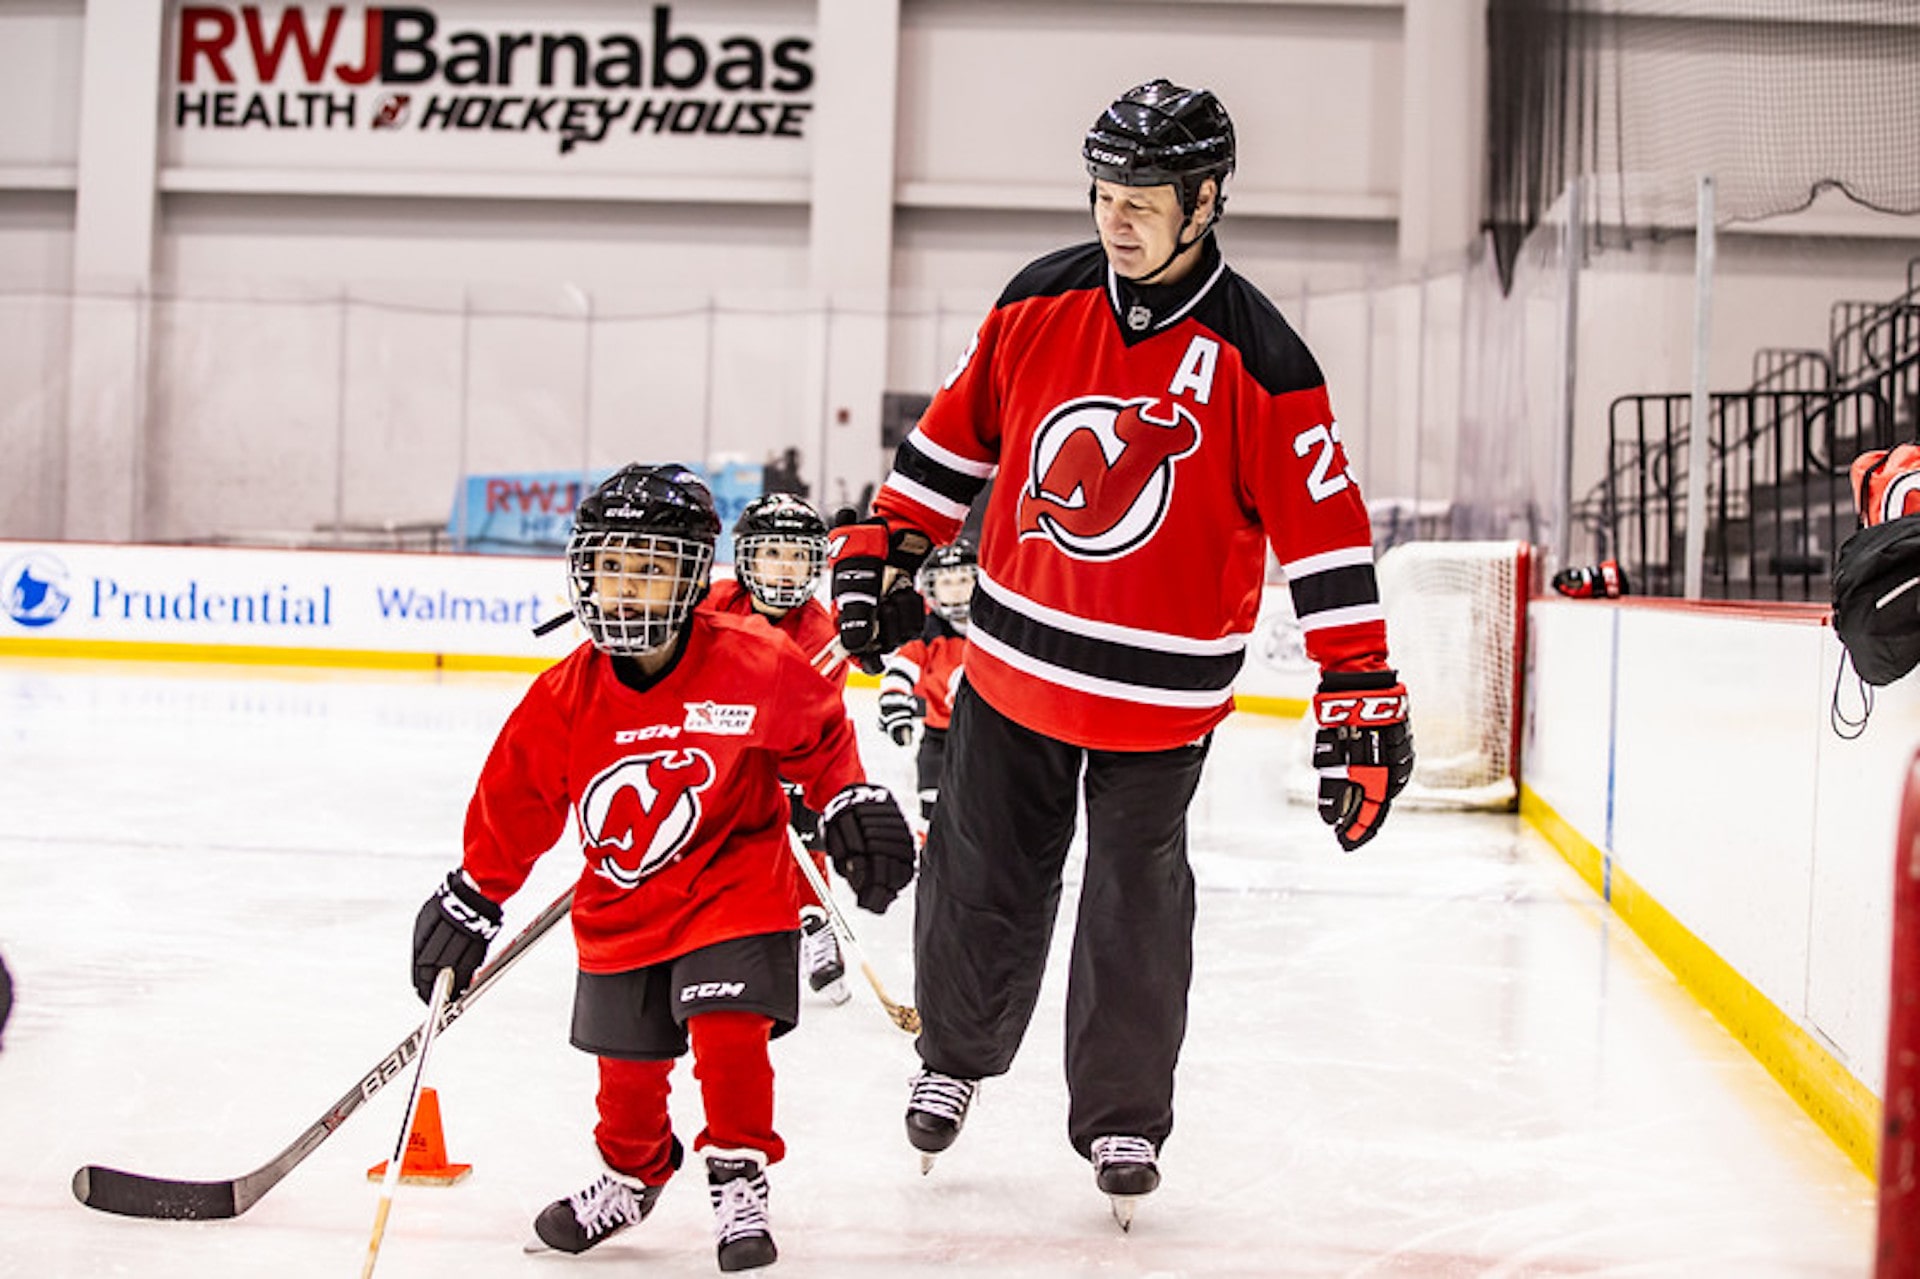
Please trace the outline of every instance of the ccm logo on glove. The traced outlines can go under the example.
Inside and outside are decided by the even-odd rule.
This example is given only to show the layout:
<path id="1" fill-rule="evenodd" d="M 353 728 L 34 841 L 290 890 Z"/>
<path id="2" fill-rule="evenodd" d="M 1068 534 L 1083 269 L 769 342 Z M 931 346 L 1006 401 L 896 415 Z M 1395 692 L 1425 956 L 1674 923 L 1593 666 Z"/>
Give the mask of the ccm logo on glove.
<path id="1" fill-rule="evenodd" d="M 1344 850 L 1353 851 L 1377 834 L 1395 798 L 1410 780 L 1415 756 L 1409 727 L 1407 691 L 1392 670 L 1368 672 L 1329 672 L 1313 700 L 1317 728 L 1312 762 L 1319 773 L 1318 811 Z"/>
<path id="2" fill-rule="evenodd" d="M 1315 699 L 1316 719 L 1321 726 L 1386 724 L 1406 720 L 1408 711 L 1405 689 L 1400 689 L 1395 693 L 1361 696 L 1330 696 L 1324 693 Z"/>
<path id="3" fill-rule="evenodd" d="M 827 804 L 822 816 L 829 856 L 835 868 L 854 891 L 859 907 L 880 914 L 912 879 L 915 863 L 914 839 L 896 802 L 886 788 L 869 784 L 854 784 L 843 789 Z"/>

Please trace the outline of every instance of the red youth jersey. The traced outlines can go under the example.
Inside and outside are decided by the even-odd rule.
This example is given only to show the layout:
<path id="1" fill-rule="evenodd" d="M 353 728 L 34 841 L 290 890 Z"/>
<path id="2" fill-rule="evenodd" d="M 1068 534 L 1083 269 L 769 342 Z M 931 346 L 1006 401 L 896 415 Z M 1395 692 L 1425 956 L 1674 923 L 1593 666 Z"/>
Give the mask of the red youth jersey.
<path id="1" fill-rule="evenodd" d="M 716 578 L 700 607 L 739 616 L 756 616 L 793 640 L 803 654 L 825 677 L 844 688 L 849 672 L 846 656 L 834 656 L 839 634 L 831 614 L 818 599 L 808 599 L 776 620 L 756 610 L 750 591 L 735 578 Z"/>
<path id="2" fill-rule="evenodd" d="M 893 524 L 913 524 L 940 544 L 954 537 L 974 496 L 997 474 L 985 516 L 969 634 L 967 681 L 1002 714 L 1035 731 L 1087 748 L 1160 750 L 1200 739 L 1232 710 L 1231 686 L 1256 621 L 1269 545 L 1285 570 L 1310 656 L 1325 670 L 1369 671 L 1386 667 L 1386 633 L 1374 577 L 1369 517 L 1347 461 L 1321 372 L 1307 348 L 1263 294 L 1228 269 L 1209 236 L 1191 273 L 1173 286 L 1139 287 L 1112 275 L 1098 243 L 1063 250 L 1032 263 L 1013 279 L 896 457 L 873 510 Z"/>
<path id="3" fill-rule="evenodd" d="M 964 676 L 964 664 L 968 647 L 966 638 L 942 624 L 937 632 L 931 624 L 926 634 L 905 644 L 886 657 L 881 680 L 881 692 L 897 691 L 920 697 L 925 703 L 924 727 L 944 731 L 950 724 L 954 697 Z"/>
<path id="4" fill-rule="evenodd" d="M 798 882 L 788 844 L 789 805 L 778 778 L 798 782 L 810 807 L 821 809 L 841 789 L 865 778 L 839 688 L 813 671 L 796 648 L 754 623 L 698 609 L 678 661 L 643 693 L 620 682 L 608 656 L 587 643 L 538 677 L 504 725 L 482 770 L 466 819 L 463 868 L 487 897 L 502 902 L 522 886 L 536 861 L 558 842 L 571 812 L 586 860 L 573 898 L 572 919 L 582 970 L 607 974 L 652 965 L 723 940 L 797 928 Z"/>

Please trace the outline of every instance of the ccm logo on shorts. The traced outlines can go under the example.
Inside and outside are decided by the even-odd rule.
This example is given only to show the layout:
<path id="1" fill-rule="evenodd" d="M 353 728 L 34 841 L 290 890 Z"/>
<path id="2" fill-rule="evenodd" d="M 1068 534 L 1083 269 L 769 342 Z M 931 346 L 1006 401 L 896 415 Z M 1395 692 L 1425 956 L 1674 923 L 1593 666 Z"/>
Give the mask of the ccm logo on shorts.
<path id="1" fill-rule="evenodd" d="M 694 983 L 684 986 L 679 996 L 681 1002 L 686 1003 L 698 1000 L 736 998 L 745 993 L 747 985 L 743 982 L 728 982 L 722 981 Z"/>

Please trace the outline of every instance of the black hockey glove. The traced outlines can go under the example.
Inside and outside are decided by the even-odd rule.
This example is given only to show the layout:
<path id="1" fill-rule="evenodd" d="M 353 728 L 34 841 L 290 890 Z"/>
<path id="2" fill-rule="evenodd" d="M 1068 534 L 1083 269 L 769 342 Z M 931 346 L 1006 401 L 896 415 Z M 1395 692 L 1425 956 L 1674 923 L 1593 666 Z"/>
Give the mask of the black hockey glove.
<path id="1" fill-rule="evenodd" d="M 832 530 L 829 543 L 832 553 L 831 589 L 841 644 L 866 673 L 877 674 L 881 668 L 880 657 L 918 635 L 924 627 L 926 605 L 912 585 L 915 574 L 932 547 L 929 536 L 910 526 L 893 531 L 883 519 L 872 518 Z"/>
<path id="2" fill-rule="evenodd" d="M 483 895 L 461 870 L 455 870 L 423 905 L 416 918 L 413 943 L 413 984 L 422 1001 L 429 1002 L 438 970 L 444 966 L 455 969 L 450 998 L 457 998 L 466 991 L 500 928 L 503 908 Z"/>
<path id="3" fill-rule="evenodd" d="M 912 878 L 915 865 L 915 845 L 909 827 L 895 800 L 883 786 L 856 783 L 843 789 L 828 804 L 823 813 L 828 852 L 835 868 L 853 889 L 860 908 L 882 914 Z"/>
<path id="4" fill-rule="evenodd" d="M 1326 673 L 1313 703 L 1317 727 L 1312 760 L 1320 775 L 1318 809 L 1323 820 L 1332 826 L 1343 850 L 1352 851 L 1374 836 L 1386 818 L 1391 800 L 1405 787 L 1413 770 L 1414 752 L 1408 721 L 1408 694 L 1393 670 L 1358 673 Z"/>
<path id="5" fill-rule="evenodd" d="M 925 714 L 924 703 L 910 692 L 895 690 L 882 690 L 879 696 L 879 724 L 897 746 L 908 746 L 913 739 L 916 721 Z"/>
<path id="6" fill-rule="evenodd" d="M 796 784 L 782 779 L 781 785 L 789 801 L 789 824 L 799 837 L 803 846 L 811 852 L 825 848 L 820 815 L 806 805 L 801 788 Z"/>

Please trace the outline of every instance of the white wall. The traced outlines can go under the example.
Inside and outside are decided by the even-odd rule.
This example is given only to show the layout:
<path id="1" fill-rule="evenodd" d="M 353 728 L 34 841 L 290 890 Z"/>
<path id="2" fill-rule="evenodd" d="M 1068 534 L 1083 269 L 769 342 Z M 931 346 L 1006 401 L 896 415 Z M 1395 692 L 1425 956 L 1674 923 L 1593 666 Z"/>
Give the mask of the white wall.
<path id="1" fill-rule="evenodd" d="M 365 86 L 357 130 L 181 129 L 176 123 L 180 0 L 38 0 L 0 10 L 0 323 L 61 335 L 55 361 L 8 359 L 0 399 L 32 476 L 0 476 L 0 534 L 172 538 L 234 532 L 202 520 L 248 479 L 248 459 L 284 448 L 311 484 L 282 495 L 284 524 L 299 528 L 342 518 L 414 519 L 443 508 L 457 468 L 475 455 L 604 464 L 667 441 L 718 442 L 754 457 L 795 445 L 827 500 L 850 496 L 880 471 L 878 392 L 930 390 L 1008 275 L 1035 254 L 1088 235 L 1078 140 L 1098 107 L 1132 81 L 1159 73 L 1211 85 L 1236 115 L 1242 153 L 1221 235 L 1232 261 L 1292 315 L 1319 355 L 1369 495 L 1447 501 L 1467 473 L 1511 472 L 1523 506 L 1547 488 L 1559 425 L 1555 263 L 1509 323 L 1464 325 L 1458 264 L 1479 222 L 1485 6 L 1470 0 L 1037 0 L 683 0 L 670 6 L 673 34 L 813 40 L 805 137 L 785 140 L 614 137 L 561 154 L 549 136 L 378 133 L 367 126 L 383 85 Z M 1910 224 L 1838 211 L 1799 220 L 1817 236 L 1723 235 L 1713 380 L 1738 386 L 1755 346 L 1816 343 L 1832 300 L 1892 295 L 1920 244 Z M 1692 249 L 1685 238 L 1595 258 L 1582 285 L 1576 493 L 1597 474 L 1606 405 L 1618 393 L 1687 384 Z M 360 296 L 417 285 L 440 321 L 423 347 L 324 320 L 289 331 L 282 316 L 212 322 L 115 303 L 19 302 L 21 289 L 70 288 L 234 304 L 237 295 Z M 536 314 L 681 316 L 683 321 L 598 329 L 587 375 L 563 343 L 515 334 L 483 351 L 484 380 L 446 385 L 447 336 L 504 293 Z M 654 6 L 616 0 L 452 0 L 426 6 L 453 30 L 620 32 L 651 42 Z M 345 454 L 410 426 L 403 454 L 434 459 L 413 473 Z M 429 391 L 375 379 L 381 359 L 341 358 L 340 346 L 432 372 Z M 351 62 L 366 8 L 344 6 L 337 62 Z M 249 365 L 221 361 L 225 332 L 250 327 Z M 1439 280 L 1423 319 L 1413 300 L 1419 278 Z M 759 312 L 727 333 L 709 312 Z M 257 87 L 235 44 L 237 95 Z M 1481 444 L 1459 454 L 1461 426 L 1479 424 Z M 196 394 L 214 376 L 236 383 L 206 402 Z M 281 412 L 278 386 L 297 387 L 304 403 Z M 293 8 L 255 6 L 270 27 Z M 203 59 L 194 92 L 214 91 Z M 316 30 L 325 6 L 298 7 Z"/>
<path id="2" fill-rule="evenodd" d="M 1523 776 L 1526 787 L 1774 1005 L 1876 1094 L 1884 1081 L 1896 830 L 1906 769 L 1920 743 L 1920 689 L 1911 678 L 1879 691 L 1866 733 L 1843 741 L 1827 723 L 1840 647 L 1816 609 L 1770 615 L 1662 606 L 1543 600 L 1530 605 Z M 1850 705 L 1857 693 L 1850 675 L 1841 693 Z"/>

